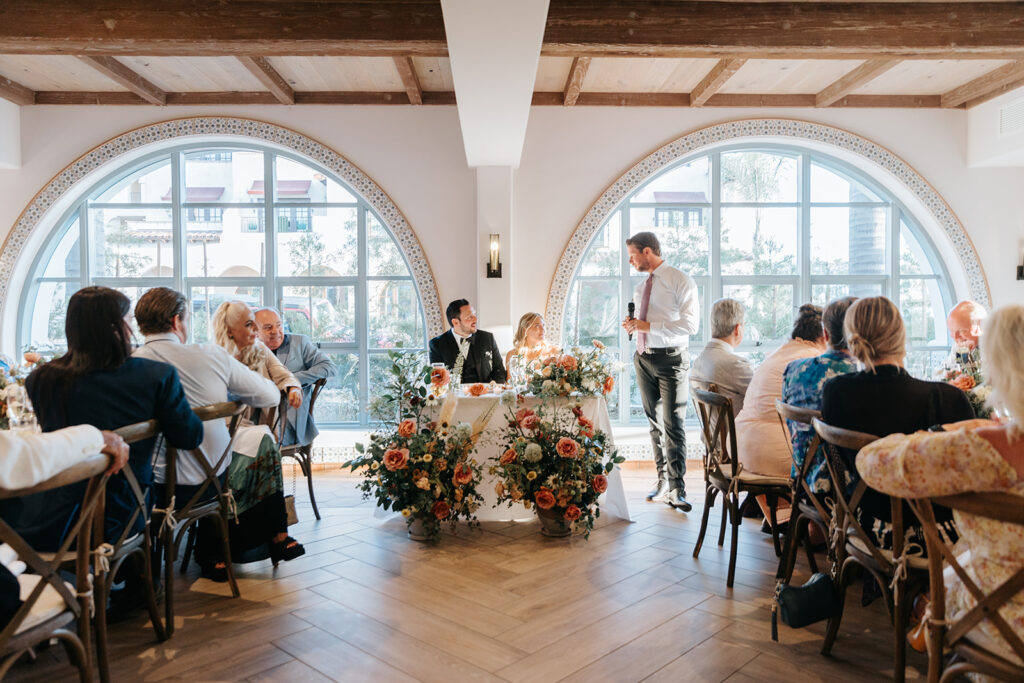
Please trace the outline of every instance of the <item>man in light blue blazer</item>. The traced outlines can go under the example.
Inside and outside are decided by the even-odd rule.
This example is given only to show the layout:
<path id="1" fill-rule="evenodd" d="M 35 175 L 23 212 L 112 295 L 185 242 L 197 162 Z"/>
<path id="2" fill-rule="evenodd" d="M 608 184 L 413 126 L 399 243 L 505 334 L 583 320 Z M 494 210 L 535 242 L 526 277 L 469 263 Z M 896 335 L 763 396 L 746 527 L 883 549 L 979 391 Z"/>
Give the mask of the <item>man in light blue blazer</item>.
<path id="1" fill-rule="evenodd" d="M 287 421 L 282 445 L 307 445 L 317 436 L 318 431 L 309 413 L 309 406 L 313 385 L 318 379 L 329 379 L 337 373 L 336 367 L 328 355 L 324 353 L 306 336 L 284 332 L 281 315 L 274 308 L 263 308 L 256 311 L 255 316 L 259 338 L 295 376 L 302 386 L 303 402 L 299 409 L 289 408 L 287 415 Z"/>

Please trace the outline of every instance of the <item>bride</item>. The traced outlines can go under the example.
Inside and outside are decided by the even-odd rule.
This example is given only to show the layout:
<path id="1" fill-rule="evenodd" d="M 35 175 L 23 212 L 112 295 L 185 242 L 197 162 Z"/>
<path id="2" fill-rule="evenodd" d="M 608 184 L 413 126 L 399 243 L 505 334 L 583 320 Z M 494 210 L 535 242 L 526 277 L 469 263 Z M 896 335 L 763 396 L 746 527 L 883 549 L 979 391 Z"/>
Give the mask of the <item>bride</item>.
<path id="1" fill-rule="evenodd" d="M 544 319 L 539 313 L 528 312 L 520 318 L 514 338 L 513 347 L 506 356 L 505 363 L 506 367 L 510 368 L 517 364 L 525 367 L 532 362 L 559 352 L 558 348 L 546 342 L 545 337 Z"/>

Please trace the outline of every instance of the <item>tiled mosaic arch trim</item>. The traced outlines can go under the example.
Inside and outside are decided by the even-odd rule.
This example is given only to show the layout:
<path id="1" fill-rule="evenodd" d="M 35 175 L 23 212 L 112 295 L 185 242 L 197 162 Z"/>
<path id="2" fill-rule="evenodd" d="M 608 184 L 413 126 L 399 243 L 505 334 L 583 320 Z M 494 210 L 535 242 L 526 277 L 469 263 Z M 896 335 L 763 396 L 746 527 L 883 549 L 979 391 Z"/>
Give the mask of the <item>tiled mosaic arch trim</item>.
<path id="1" fill-rule="evenodd" d="M 545 315 L 550 333 L 557 341 L 561 334 L 563 314 L 572 278 L 592 238 L 622 200 L 670 163 L 703 148 L 734 139 L 768 137 L 817 142 L 854 153 L 889 171 L 920 200 L 950 239 L 966 275 L 971 298 L 988 307 L 990 298 L 986 280 L 977 255 L 963 227 L 944 200 L 912 167 L 892 153 L 867 139 L 833 127 L 795 120 L 779 119 L 751 119 L 718 124 L 693 132 L 663 146 L 634 165 L 604 192 L 590 209 L 570 237 L 557 266 L 549 292 Z"/>
<path id="2" fill-rule="evenodd" d="M 89 173 L 126 153 L 158 142 L 198 136 L 238 137 L 248 140 L 269 142 L 296 152 L 326 168 L 346 183 L 374 209 L 394 236 L 408 261 L 423 305 L 428 335 L 432 337 L 444 331 L 439 296 L 435 281 L 419 241 L 406 219 L 385 192 L 371 179 L 352 163 L 328 147 L 299 133 L 270 123 L 234 117 L 198 117 L 167 121 L 132 130 L 97 147 L 79 158 L 50 181 L 35 197 L 19 218 L 0 251 L 0 301 L 6 306 L 14 266 L 30 234 L 39 227 L 39 222 L 53 204 L 66 193 L 74 191 L 77 183 Z"/>

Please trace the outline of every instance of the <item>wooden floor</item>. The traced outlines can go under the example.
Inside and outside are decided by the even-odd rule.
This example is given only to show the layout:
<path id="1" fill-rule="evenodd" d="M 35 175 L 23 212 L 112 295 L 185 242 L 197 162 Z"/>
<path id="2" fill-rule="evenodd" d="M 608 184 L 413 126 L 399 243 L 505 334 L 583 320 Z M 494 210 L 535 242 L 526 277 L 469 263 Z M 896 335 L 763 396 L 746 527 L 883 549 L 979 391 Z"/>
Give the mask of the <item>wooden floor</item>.
<path id="1" fill-rule="evenodd" d="M 703 501 L 702 484 L 692 465 L 687 487 L 695 509 L 688 515 L 642 499 L 653 478 L 648 473 L 626 472 L 625 482 L 634 523 L 606 519 L 587 541 L 543 538 L 536 523 L 488 524 L 480 531 L 462 530 L 434 545 L 409 541 L 402 518 L 376 518 L 372 504 L 360 499 L 350 478 L 334 472 L 316 472 L 322 521 L 316 522 L 298 487 L 300 523 L 290 529 L 306 546 L 307 556 L 281 565 L 275 574 L 268 561 L 238 567 L 242 597 L 231 600 L 227 587 L 198 577 L 197 568 L 177 578 L 177 632 L 169 642 L 157 644 L 143 614 L 111 627 L 114 680 L 383 681 L 746 681 L 852 681 L 892 679 L 891 632 L 880 600 L 862 609 L 859 585 L 850 591 L 843 627 L 831 659 L 819 655 L 824 623 L 799 631 L 780 626 L 780 644 L 769 639 L 769 607 L 776 561 L 769 538 L 749 521 L 741 529 L 735 589 L 724 587 L 728 553 L 709 538 L 698 561 L 691 558 Z M 53 647 L 11 672 L 12 680 L 72 680 L 62 649 Z M 923 680 L 927 661 L 912 652 L 907 678 Z M 800 560 L 798 581 L 807 578 L 807 566 Z"/>

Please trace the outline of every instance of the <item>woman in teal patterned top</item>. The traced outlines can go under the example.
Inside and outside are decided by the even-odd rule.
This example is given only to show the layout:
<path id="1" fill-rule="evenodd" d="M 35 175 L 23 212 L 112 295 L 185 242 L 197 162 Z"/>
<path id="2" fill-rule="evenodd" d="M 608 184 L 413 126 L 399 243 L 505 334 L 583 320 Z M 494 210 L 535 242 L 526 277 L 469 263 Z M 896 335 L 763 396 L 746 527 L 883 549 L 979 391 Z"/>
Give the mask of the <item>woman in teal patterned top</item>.
<path id="1" fill-rule="evenodd" d="M 832 377 L 857 371 L 856 364 L 848 352 L 843 330 L 844 319 L 847 310 L 857 297 L 845 297 L 831 302 L 824 311 L 822 323 L 829 348 L 825 353 L 815 357 L 795 360 L 788 364 L 784 373 L 782 399 L 786 403 L 800 408 L 821 410 L 823 386 Z M 796 476 L 805 459 L 807 450 L 813 437 L 813 431 L 810 426 L 789 421 L 789 428 L 792 435 L 793 459 L 794 463 L 790 476 Z M 809 468 L 806 480 L 812 491 L 827 494 L 830 490 L 830 482 L 824 459 L 819 452 Z"/>

